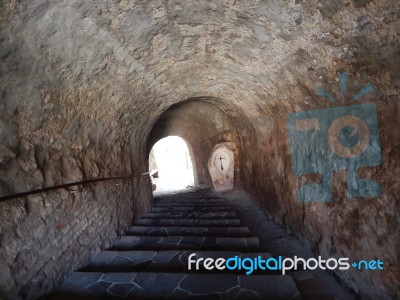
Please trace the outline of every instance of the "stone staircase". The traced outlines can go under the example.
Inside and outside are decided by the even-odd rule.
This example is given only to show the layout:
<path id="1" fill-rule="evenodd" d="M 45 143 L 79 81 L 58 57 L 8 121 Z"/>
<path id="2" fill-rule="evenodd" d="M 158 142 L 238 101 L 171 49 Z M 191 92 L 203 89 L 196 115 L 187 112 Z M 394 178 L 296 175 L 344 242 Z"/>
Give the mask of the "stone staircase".
<path id="1" fill-rule="evenodd" d="M 188 270 L 188 257 L 195 252 L 197 258 L 206 258 L 253 257 L 260 256 L 264 259 L 271 257 L 271 254 L 261 249 L 259 236 L 254 235 L 239 216 L 239 207 L 225 199 L 217 198 L 204 191 L 156 197 L 154 207 L 150 212 L 135 222 L 131 228 L 110 249 L 103 251 L 93 258 L 90 264 L 83 269 L 69 274 L 64 282 L 52 299 L 98 299 L 104 298 L 155 299 L 195 299 L 199 298 L 212 299 L 310 299 L 314 297 L 303 297 L 298 286 L 300 282 L 290 275 L 281 275 L 280 271 L 256 271 L 250 275 L 246 275 L 244 270 L 238 271 L 226 270 L 206 270 L 203 265 L 196 271 L 193 263 L 191 270 Z M 319 299 L 335 299 L 325 297 Z"/>

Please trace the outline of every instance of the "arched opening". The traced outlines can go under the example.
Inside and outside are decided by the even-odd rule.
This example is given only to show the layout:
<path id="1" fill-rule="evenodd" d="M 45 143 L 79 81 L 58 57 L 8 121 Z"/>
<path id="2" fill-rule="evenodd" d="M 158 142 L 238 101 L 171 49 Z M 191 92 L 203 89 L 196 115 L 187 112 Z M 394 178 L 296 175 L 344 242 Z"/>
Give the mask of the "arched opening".
<path id="1" fill-rule="evenodd" d="M 193 159 L 193 156 L 190 145 L 183 139 L 177 136 L 169 136 L 160 140 L 153 146 L 149 156 L 149 168 L 151 173 L 156 175 L 152 176 L 153 190 L 160 192 L 164 192 L 178 190 L 193 186 L 197 184 Z"/>
<path id="2" fill-rule="evenodd" d="M 221 143 L 230 143 L 234 155 L 234 159 L 237 163 L 234 164 L 234 186 L 238 187 L 242 186 L 240 157 L 244 149 L 250 146 L 252 138 L 256 134 L 248 134 L 252 129 L 251 124 L 244 122 L 238 122 L 237 119 L 241 114 L 232 108 L 224 105 L 225 101 L 223 99 L 211 97 L 198 97 L 184 100 L 170 107 L 159 116 L 148 136 L 147 147 L 147 157 L 150 162 L 150 151 L 155 143 L 163 138 L 170 136 L 178 136 L 183 138 L 187 143 L 191 156 L 194 170 L 195 184 L 208 186 L 212 186 L 213 182 L 210 176 L 208 164 L 210 157 L 215 146 Z M 240 139 L 240 132 L 246 135 L 245 139 Z M 247 171 L 246 165 L 244 170 Z"/>

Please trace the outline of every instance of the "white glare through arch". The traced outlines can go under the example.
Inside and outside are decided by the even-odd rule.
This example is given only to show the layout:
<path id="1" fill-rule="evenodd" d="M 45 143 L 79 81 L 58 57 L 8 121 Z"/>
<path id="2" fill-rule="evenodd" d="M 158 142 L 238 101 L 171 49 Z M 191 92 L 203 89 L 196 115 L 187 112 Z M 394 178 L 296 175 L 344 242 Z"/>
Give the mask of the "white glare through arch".
<path id="1" fill-rule="evenodd" d="M 187 144 L 182 138 L 175 136 L 170 136 L 160 140 L 154 145 L 152 149 L 154 161 L 152 163 L 152 154 L 150 154 L 150 159 L 149 163 L 151 172 L 154 167 L 158 169 L 158 174 L 159 178 L 153 178 L 152 180 L 156 185 L 156 192 L 169 191 L 183 189 L 189 186 L 193 186 L 194 184 L 193 167 Z"/>

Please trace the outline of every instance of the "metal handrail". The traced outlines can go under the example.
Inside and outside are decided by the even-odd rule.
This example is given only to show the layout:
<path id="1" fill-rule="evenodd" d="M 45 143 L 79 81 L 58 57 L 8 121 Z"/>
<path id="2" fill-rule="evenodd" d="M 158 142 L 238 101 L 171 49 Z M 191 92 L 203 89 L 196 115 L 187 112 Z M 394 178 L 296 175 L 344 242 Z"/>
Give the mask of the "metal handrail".
<path id="1" fill-rule="evenodd" d="M 97 182 L 113 180 L 120 180 L 131 179 L 131 178 L 144 176 L 150 174 L 150 172 L 146 172 L 139 175 L 122 176 L 114 177 L 109 177 L 92 179 L 76 182 L 66 184 L 58 185 L 51 187 L 42 188 L 20 193 L 15 194 L 6 196 L 0 197 L 0 202 L 8 201 L 9 200 L 28 196 L 33 194 L 37 194 L 46 192 L 63 188 L 67 188 L 72 186 L 88 184 Z"/>

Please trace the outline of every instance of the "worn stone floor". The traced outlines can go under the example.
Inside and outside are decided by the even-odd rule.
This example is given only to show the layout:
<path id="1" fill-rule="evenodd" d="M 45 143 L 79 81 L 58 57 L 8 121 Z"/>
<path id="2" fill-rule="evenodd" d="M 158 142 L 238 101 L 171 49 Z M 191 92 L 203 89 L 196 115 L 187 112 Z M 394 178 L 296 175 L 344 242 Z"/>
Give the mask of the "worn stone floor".
<path id="1" fill-rule="evenodd" d="M 190 254 L 196 253 L 196 258 L 204 258 L 255 257 L 260 256 L 266 259 L 271 257 L 288 256 L 313 257 L 312 253 L 304 247 L 294 238 L 288 235 L 240 191 L 227 194 L 223 197 L 213 195 L 209 189 L 202 188 L 179 193 L 156 196 L 153 210 L 135 222 L 131 228 L 111 248 L 96 255 L 87 267 L 69 274 L 60 288 L 50 299 L 103 299 L 117 298 L 140 299 L 268 299 L 274 300 L 285 299 L 299 300 L 322 299 L 354 299 L 354 296 L 326 272 L 291 271 L 286 275 L 282 275 L 280 271 L 266 271 L 256 270 L 250 275 L 246 275 L 244 270 L 206 270 L 203 265 L 197 270 L 188 270 L 188 259 Z"/>

